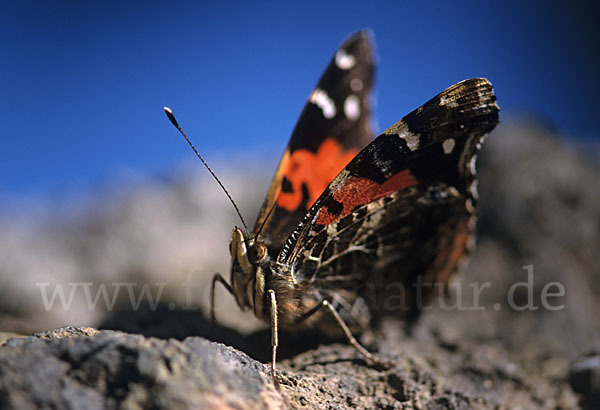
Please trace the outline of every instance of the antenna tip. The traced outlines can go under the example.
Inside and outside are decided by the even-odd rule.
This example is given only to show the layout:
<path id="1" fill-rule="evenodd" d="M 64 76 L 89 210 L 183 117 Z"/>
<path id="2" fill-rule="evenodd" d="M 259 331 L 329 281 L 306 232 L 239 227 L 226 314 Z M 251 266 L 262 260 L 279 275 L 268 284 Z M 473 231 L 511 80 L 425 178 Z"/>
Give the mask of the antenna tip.
<path id="1" fill-rule="evenodd" d="M 172 111 L 169 107 L 163 107 L 164 110 L 167 116 L 173 125 L 178 128 L 179 126 L 176 120 Z"/>

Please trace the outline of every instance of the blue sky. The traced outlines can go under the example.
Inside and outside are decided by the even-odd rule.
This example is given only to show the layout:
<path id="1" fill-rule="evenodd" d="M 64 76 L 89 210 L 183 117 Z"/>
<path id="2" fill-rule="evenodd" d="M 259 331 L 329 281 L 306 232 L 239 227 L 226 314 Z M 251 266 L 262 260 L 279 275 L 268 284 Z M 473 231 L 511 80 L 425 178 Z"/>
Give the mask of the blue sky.
<path id="1" fill-rule="evenodd" d="M 340 42 L 354 30 L 369 27 L 374 33 L 379 59 L 376 87 L 376 116 L 381 131 L 449 85 L 469 77 L 484 76 L 494 83 L 504 119 L 531 113 L 571 137 L 600 138 L 600 102 L 598 14 L 592 3 L 524 2 L 407 2 L 403 1 L 247 2 L 85 1 L 3 1 L 0 7 L 0 145 L 0 195 L 17 196 L 61 193 L 87 189 L 116 176 L 130 172 L 153 175 L 167 172 L 193 155 L 164 116 L 162 106 L 172 106 L 181 124 L 206 158 L 256 158 L 267 153 L 275 158 L 281 153 L 309 93 Z"/>

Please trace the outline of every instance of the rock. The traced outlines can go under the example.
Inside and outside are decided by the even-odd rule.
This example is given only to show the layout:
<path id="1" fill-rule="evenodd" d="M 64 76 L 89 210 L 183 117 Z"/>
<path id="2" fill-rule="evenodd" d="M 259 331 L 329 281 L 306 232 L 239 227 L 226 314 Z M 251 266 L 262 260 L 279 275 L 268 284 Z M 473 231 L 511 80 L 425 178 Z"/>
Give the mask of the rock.
<path id="1" fill-rule="evenodd" d="M 229 347 L 194 336 L 183 341 L 157 339 L 111 331 L 98 331 L 88 328 L 62 328 L 28 337 L 11 339 L 0 348 L 0 408 L 83 408 L 90 409 L 113 408 L 137 409 L 144 408 L 187 409 L 210 408 L 281 408 L 284 400 L 276 391 L 269 376 L 268 367 Z"/>
<path id="2" fill-rule="evenodd" d="M 6 341 L 6 340 L 17 337 L 20 337 L 24 336 L 17 333 L 11 332 L 0 332 L 0 345 L 4 344 Z"/>
<path id="3" fill-rule="evenodd" d="M 377 348 L 383 358 L 396 360 L 396 366 L 390 369 L 376 369 L 367 363 L 347 344 L 327 343 L 281 362 L 278 373 L 281 389 L 277 391 L 269 375 L 269 367 L 230 347 L 199 337 L 188 337 L 183 340 L 150 338 L 114 331 L 67 327 L 31 336 L 11 339 L 0 347 L 0 408 L 169 408 L 184 409 L 207 408 L 363 408 L 544 408 L 571 408 L 577 401 L 566 385 L 554 385 L 527 375 L 507 354 L 499 344 L 465 345 L 450 351 L 438 336 L 408 338 L 400 326 L 389 322 L 378 339 Z"/>
<path id="4" fill-rule="evenodd" d="M 582 406 L 587 409 L 595 409 L 600 408 L 600 345 L 597 345 L 589 352 L 582 357 L 575 361 L 571 368 L 569 380 L 573 390 L 582 395 Z"/>

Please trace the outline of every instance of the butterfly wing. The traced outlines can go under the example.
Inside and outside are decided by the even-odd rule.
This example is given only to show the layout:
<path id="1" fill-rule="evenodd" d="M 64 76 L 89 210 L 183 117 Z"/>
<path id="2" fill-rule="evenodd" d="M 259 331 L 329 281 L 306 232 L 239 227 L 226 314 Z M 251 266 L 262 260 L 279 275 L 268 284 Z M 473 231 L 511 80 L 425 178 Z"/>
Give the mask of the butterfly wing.
<path id="1" fill-rule="evenodd" d="M 349 301 L 357 299 L 356 286 L 372 285 L 378 292 L 391 282 L 409 288 L 420 276 L 424 282 L 444 282 L 456 269 L 461 258 L 472 246 L 475 217 L 473 212 L 477 201 L 475 162 L 484 135 L 496 127 L 499 112 L 491 84 L 486 79 L 470 79 L 452 86 L 392 126 L 360 152 L 337 176 L 311 208 L 295 231 L 289 236 L 278 257 L 279 263 L 289 266 L 299 284 L 307 284 L 325 294 L 330 290 L 345 293 Z M 403 289 L 410 295 L 410 289 Z"/>
<path id="2" fill-rule="evenodd" d="M 373 139 L 370 115 L 370 93 L 373 81 L 374 63 L 369 32 L 361 31 L 349 37 L 337 51 L 309 98 L 298 121 L 272 182 L 255 224 L 255 233 L 259 230 L 269 233 L 271 249 L 279 249 L 285 239 L 332 180 L 355 155 Z"/>

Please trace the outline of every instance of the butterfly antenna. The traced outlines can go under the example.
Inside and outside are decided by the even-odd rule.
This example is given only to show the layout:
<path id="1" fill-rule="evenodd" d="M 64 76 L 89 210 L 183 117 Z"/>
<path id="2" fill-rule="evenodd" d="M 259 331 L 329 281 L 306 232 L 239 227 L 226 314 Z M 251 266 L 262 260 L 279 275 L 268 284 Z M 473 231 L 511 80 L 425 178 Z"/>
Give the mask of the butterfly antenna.
<path id="1" fill-rule="evenodd" d="M 256 232 L 253 239 L 256 239 L 263 229 L 270 217 L 275 208 L 277 203 L 275 201 L 261 224 L 259 228 Z"/>
<path id="2" fill-rule="evenodd" d="M 229 199 L 238 215 L 245 229 L 249 232 L 249 230 L 239 209 L 229 193 L 216 175 L 199 153 L 195 147 L 189 139 L 181 128 L 176 120 L 172 111 L 169 107 L 164 107 L 164 111 L 171 122 L 183 136 L 197 156 L 201 161 L 220 186 Z"/>

